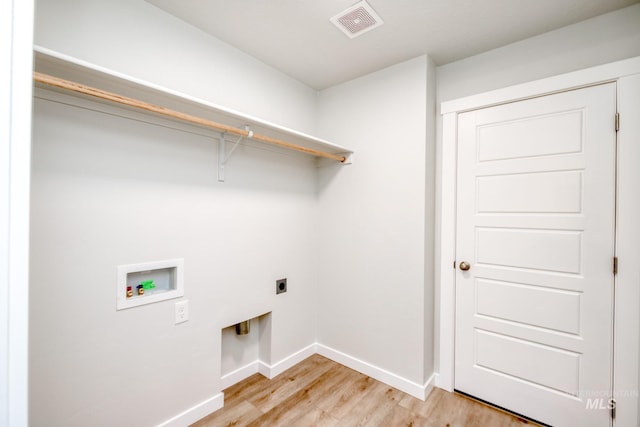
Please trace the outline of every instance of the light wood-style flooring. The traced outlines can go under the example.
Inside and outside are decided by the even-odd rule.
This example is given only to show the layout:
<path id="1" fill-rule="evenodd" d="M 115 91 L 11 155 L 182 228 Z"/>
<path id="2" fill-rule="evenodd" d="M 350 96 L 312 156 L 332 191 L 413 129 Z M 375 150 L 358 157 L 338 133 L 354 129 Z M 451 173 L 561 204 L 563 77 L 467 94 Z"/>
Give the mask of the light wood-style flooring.
<path id="1" fill-rule="evenodd" d="M 224 390 L 225 397 L 224 408 L 196 422 L 192 427 L 245 426 L 294 426 L 305 427 L 362 426 L 487 427 L 521 427 L 526 424 L 530 426 L 534 424 L 456 394 L 435 388 L 424 402 L 418 399 L 319 355 L 314 355 L 271 380 L 256 374 Z"/>

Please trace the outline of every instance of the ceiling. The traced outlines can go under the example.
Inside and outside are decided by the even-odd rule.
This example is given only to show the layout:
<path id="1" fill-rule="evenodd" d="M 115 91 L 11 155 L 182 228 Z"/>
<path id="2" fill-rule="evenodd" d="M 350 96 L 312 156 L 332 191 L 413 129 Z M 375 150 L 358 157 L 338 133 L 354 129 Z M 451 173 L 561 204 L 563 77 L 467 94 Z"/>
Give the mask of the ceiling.
<path id="1" fill-rule="evenodd" d="M 334 26 L 328 19 L 354 4 L 357 0 L 147 0 L 148 2 L 193 25 L 315 89 L 323 89 L 402 61 L 427 53 L 438 66 L 574 23 L 636 3 L 639 0 L 367 0 L 384 21 L 384 25 L 351 40 Z"/>

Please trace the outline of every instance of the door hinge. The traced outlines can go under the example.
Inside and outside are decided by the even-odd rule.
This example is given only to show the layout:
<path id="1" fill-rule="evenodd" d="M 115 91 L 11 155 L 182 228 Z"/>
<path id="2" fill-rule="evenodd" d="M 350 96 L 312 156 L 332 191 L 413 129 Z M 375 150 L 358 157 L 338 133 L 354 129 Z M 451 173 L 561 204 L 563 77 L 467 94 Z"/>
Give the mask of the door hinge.
<path id="1" fill-rule="evenodd" d="M 615 257 L 613 259 L 613 274 L 616 275 L 618 271 L 618 259 L 619 258 Z"/>
<path id="2" fill-rule="evenodd" d="M 620 115 L 621 114 L 617 113 L 615 115 L 615 131 L 618 132 L 620 128 Z"/>
<path id="3" fill-rule="evenodd" d="M 611 418 L 614 419 L 616 418 L 616 406 L 617 408 L 616 400 L 612 398 L 609 401 L 609 406 Z"/>

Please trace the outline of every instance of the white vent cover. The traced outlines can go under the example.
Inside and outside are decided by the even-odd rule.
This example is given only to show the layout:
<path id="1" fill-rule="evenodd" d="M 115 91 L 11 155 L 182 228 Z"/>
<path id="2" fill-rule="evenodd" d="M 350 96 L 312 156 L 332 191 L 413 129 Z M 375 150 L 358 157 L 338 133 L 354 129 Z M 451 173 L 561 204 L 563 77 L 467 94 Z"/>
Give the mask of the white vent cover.
<path id="1" fill-rule="evenodd" d="M 354 38 L 367 32 L 383 24 L 383 21 L 367 2 L 364 0 L 355 4 L 351 7 L 343 11 L 329 20 L 350 38 Z"/>

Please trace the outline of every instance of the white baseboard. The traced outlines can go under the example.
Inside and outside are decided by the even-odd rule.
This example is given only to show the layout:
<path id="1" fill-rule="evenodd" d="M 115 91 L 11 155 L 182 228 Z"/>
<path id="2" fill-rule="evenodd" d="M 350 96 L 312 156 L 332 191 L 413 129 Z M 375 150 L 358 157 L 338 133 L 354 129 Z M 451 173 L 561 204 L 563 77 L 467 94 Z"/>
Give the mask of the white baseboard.
<path id="1" fill-rule="evenodd" d="M 437 373 L 433 373 L 429 378 L 425 384 L 424 387 L 424 397 L 423 401 L 427 399 L 429 395 L 436 386 L 437 377 Z"/>
<path id="2" fill-rule="evenodd" d="M 438 376 L 435 372 L 424 385 L 417 384 L 404 378 L 351 356 L 321 344 L 314 343 L 281 360 L 271 366 L 258 360 L 221 377 L 221 386 L 223 390 L 232 385 L 254 374 L 259 373 L 271 379 L 316 353 L 384 383 L 422 400 L 426 399 L 433 388 Z M 189 409 L 158 426 L 159 427 L 182 427 L 187 426 L 217 410 L 224 406 L 224 393 L 219 393 L 211 398 Z"/>
<path id="3" fill-rule="evenodd" d="M 258 361 L 258 372 L 265 377 L 270 379 L 274 378 L 271 375 L 271 366 L 261 361 Z"/>
<path id="4" fill-rule="evenodd" d="M 276 376 L 299 363 L 305 359 L 316 353 L 316 344 L 314 343 L 298 351 L 273 365 L 269 365 L 262 361 L 258 360 L 249 364 L 221 377 L 221 386 L 223 390 L 243 380 L 256 373 L 258 373 L 270 379 Z"/>
<path id="5" fill-rule="evenodd" d="M 434 378 L 435 376 L 434 383 L 435 387 L 445 390 L 449 392 L 453 392 L 454 389 L 451 384 L 447 381 L 443 381 L 443 377 L 438 374 L 440 373 L 434 373 Z"/>
<path id="6" fill-rule="evenodd" d="M 433 374 L 424 385 L 418 384 L 385 370 L 346 354 L 321 344 L 316 344 L 317 353 L 334 361 L 357 371 L 413 396 L 419 399 L 424 400 L 432 390 L 435 376 Z"/>
<path id="7" fill-rule="evenodd" d="M 221 377 L 221 385 L 222 391 L 229 387 L 245 379 L 254 374 L 259 372 L 259 361 L 255 361 L 243 367 L 237 369 Z"/>
<path id="8" fill-rule="evenodd" d="M 299 363 L 317 352 L 315 343 L 314 343 L 272 365 L 268 365 L 260 361 L 259 371 L 260 373 L 270 379 L 276 376 Z"/>
<path id="9" fill-rule="evenodd" d="M 188 426 L 215 411 L 222 408 L 224 404 L 224 393 L 221 392 L 210 398 L 181 413 L 170 419 L 158 425 L 158 427 L 183 427 Z"/>

